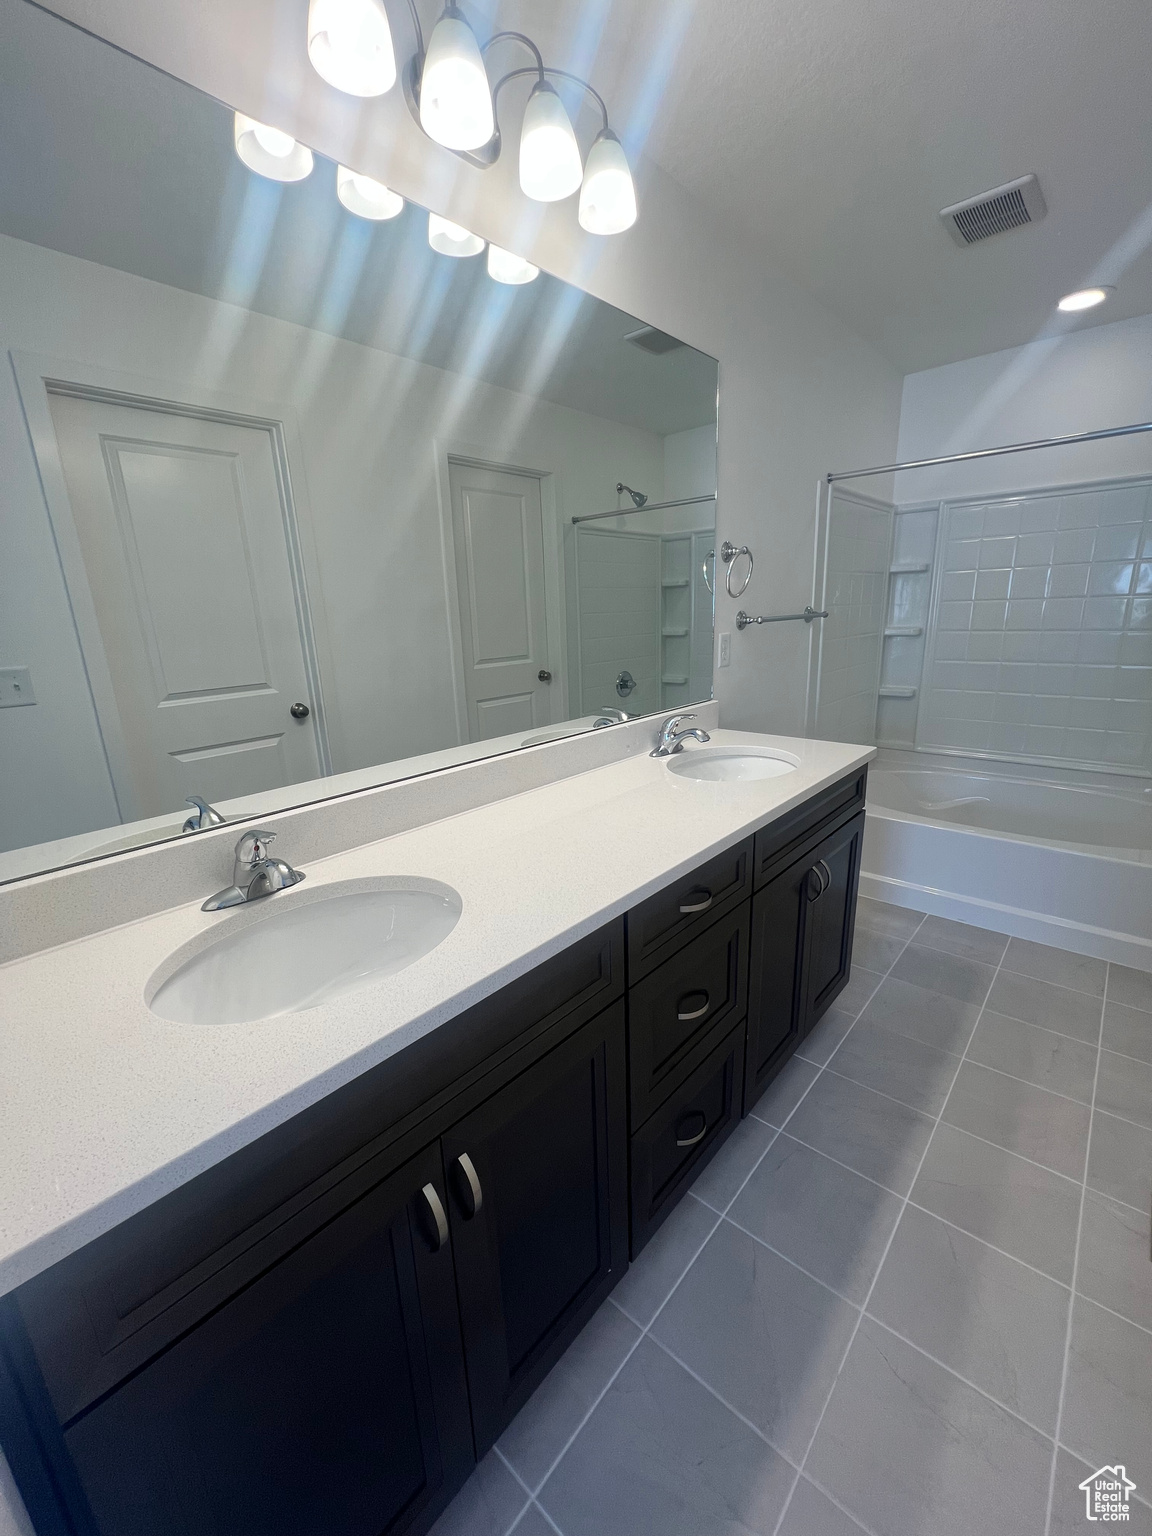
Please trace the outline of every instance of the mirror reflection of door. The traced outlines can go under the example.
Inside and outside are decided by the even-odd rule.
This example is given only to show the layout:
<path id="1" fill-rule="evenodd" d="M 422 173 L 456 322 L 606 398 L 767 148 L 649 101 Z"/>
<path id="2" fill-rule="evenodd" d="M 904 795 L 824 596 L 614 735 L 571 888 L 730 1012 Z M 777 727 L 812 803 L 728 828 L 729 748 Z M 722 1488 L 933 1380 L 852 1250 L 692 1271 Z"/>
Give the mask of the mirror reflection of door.
<path id="1" fill-rule="evenodd" d="M 461 661 L 470 741 L 477 741 L 528 730 L 551 723 L 554 683 L 549 670 L 549 642 L 545 587 L 542 496 L 538 476 L 449 459 L 449 478 L 462 651 Z"/>
<path id="2" fill-rule="evenodd" d="M 100 719 L 106 741 L 116 731 L 124 752 L 109 754 L 122 813 L 151 817 L 180 807 L 189 794 L 223 799 L 316 778 L 322 767 L 283 503 L 272 438 L 267 428 L 52 391 L 50 403 L 59 453 L 118 717 Z M 309 706 L 302 720 L 289 714 L 294 703 Z"/>

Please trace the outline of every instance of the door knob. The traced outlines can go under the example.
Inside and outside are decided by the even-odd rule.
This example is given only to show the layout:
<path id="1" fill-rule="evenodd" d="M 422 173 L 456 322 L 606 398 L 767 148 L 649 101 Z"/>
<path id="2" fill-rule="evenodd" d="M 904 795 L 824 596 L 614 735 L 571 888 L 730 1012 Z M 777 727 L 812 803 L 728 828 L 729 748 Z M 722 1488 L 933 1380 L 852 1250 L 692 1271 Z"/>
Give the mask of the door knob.
<path id="1" fill-rule="evenodd" d="M 541 669 L 538 673 L 538 678 L 541 682 L 548 683 L 552 682 L 552 674 L 549 670 Z"/>
<path id="2" fill-rule="evenodd" d="M 300 702 L 296 702 L 290 708 L 290 714 L 294 719 L 301 720 L 308 718 L 310 710 L 307 704 Z"/>

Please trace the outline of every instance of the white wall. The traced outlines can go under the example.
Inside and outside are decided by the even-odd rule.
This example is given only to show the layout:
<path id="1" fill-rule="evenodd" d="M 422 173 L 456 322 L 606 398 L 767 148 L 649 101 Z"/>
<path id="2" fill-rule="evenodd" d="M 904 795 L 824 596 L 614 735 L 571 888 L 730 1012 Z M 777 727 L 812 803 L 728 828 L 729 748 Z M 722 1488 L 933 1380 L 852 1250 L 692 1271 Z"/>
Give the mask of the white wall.
<path id="1" fill-rule="evenodd" d="M 321 662 L 337 772 L 444 748 L 457 742 L 446 591 L 441 560 L 438 458 L 455 449 L 548 473 L 556 517 L 571 532 L 571 514 L 613 505 L 618 478 L 663 489 L 664 442 L 654 434 L 504 390 L 26 243 L 0 236 L 0 346 L 145 376 L 170 398 L 186 384 L 221 391 L 259 412 L 265 402 L 287 405 L 298 435 L 299 461 L 291 465 L 295 495 L 314 529 L 320 574 L 312 602 L 322 609 L 328 641 Z M 116 823 L 118 818 L 12 368 L 0 377 L 0 447 L 6 472 L 0 484 L 0 665 L 30 666 L 38 703 L 1 714 L 5 791 L 0 798 L 0 847 L 17 847 Z"/>
<path id="2" fill-rule="evenodd" d="M 898 455 L 902 461 L 1152 420 L 1152 315 L 1087 329 L 908 375 L 903 384 Z M 1075 447 L 1046 450 L 900 475 L 896 498 L 901 503 L 961 495 L 977 495 L 1149 472 L 1152 468 L 1152 433 Z"/>

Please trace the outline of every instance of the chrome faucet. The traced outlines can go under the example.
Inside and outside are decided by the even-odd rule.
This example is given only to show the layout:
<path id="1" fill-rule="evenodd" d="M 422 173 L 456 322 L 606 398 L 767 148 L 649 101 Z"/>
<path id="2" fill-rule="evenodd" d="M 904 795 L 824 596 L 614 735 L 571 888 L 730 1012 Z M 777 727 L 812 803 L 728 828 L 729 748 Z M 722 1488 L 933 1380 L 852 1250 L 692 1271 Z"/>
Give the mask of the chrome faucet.
<path id="1" fill-rule="evenodd" d="M 678 729 L 682 722 L 697 718 L 693 712 L 671 716 L 661 727 L 656 747 L 650 755 L 654 757 L 665 757 L 681 752 L 685 741 L 691 738 L 704 744 L 710 741 L 710 734 L 699 728 Z"/>
<path id="2" fill-rule="evenodd" d="M 186 798 L 186 804 L 194 808 L 193 813 L 183 822 L 182 833 L 188 833 L 225 824 L 226 818 L 200 796 L 193 795 Z"/>
<path id="3" fill-rule="evenodd" d="M 598 716 L 593 723 L 593 729 L 603 728 L 618 723 L 625 723 L 631 718 L 624 710 L 611 707 L 606 707 L 601 709 Z"/>
<path id="4" fill-rule="evenodd" d="M 285 862 L 269 857 L 268 848 L 276 833 L 264 830 L 245 832 L 236 844 L 232 884 L 208 899 L 201 910 L 214 911 L 262 898 L 291 887 L 304 879 L 305 875 Z"/>

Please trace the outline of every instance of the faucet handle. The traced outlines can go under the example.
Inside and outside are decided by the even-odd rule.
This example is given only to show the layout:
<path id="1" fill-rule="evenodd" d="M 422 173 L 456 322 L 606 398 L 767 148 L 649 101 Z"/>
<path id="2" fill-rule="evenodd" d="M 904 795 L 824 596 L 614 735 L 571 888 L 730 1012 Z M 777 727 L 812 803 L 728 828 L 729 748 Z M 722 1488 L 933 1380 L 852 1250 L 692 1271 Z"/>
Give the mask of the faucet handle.
<path id="1" fill-rule="evenodd" d="M 275 839 L 276 833 L 269 830 L 251 830 L 243 834 L 237 842 L 235 850 L 235 861 L 238 869 L 252 869 L 268 859 L 268 845 Z"/>

